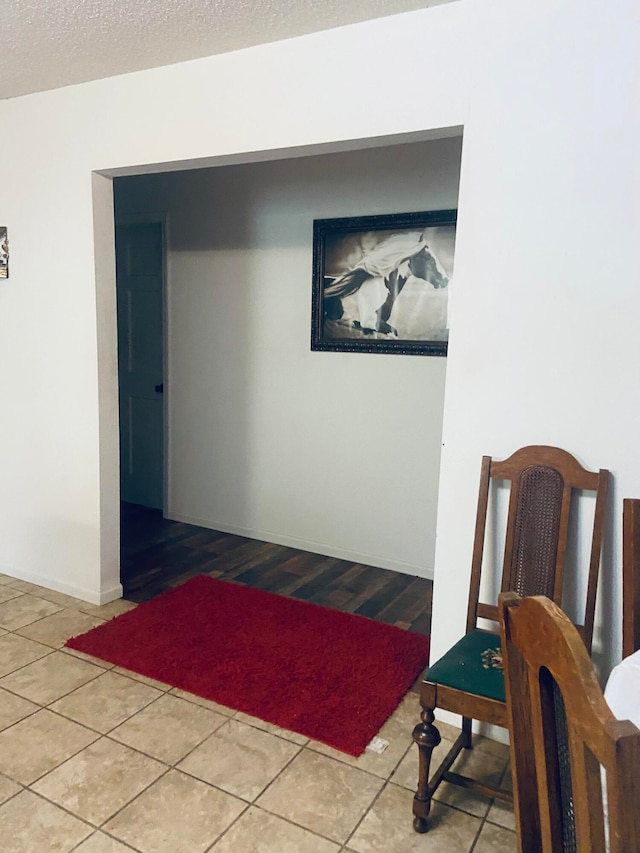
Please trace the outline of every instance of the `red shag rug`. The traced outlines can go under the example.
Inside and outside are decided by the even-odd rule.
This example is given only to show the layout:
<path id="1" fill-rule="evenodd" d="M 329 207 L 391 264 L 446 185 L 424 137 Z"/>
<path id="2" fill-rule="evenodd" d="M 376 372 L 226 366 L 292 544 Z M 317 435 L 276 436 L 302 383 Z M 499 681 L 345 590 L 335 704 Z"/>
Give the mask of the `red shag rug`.
<path id="1" fill-rule="evenodd" d="M 428 663 L 429 638 L 368 619 L 204 576 L 199 576 L 80 636 L 69 639 L 67 646 L 322 742 L 351 755 L 360 755 Z"/>

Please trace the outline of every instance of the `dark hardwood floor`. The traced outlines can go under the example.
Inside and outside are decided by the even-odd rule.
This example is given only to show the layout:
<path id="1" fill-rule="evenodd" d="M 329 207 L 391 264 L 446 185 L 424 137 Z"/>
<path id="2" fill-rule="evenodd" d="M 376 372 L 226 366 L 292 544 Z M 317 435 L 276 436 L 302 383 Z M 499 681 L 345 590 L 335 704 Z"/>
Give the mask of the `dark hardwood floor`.
<path id="1" fill-rule="evenodd" d="M 412 631 L 430 634 L 431 619 L 432 581 L 414 576 L 325 556 L 165 519 L 160 511 L 123 503 L 121 529 L 121 579 L 126 599 L 137 602 L 145 601 L 197 574 L 204 574 L 332 608 L 365 616 Z"/>

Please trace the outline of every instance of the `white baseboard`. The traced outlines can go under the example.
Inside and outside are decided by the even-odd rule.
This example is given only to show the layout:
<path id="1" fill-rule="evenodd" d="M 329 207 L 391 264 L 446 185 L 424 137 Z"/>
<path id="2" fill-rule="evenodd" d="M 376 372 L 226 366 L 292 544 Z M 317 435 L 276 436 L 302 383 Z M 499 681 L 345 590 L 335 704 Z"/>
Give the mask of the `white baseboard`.
<path id="1" fill-rule="evenodd" d="M 95 605 L 103 605 L 123 597 L 123 589 L 120 583 L 111 588 L 97 592 L 59 581 L 55 578 L 41 575 L 14 567 L 9 568 L 0 566 L 0 572 L 10 577 L 31 583 L 35 585 L 67 595 Z"/>
<path id="2" fill-rule="evenodd" d="M 170 520 L 177 521 L 248 538 L 272 543 L 369 566 L 373 566 L 433 580 L 434 574 L 433 567 L 408 563 L 376 555 L 353 551 L 328 544 L 299 538 L 271 531 L 240 527 L 222 522 L 185 515 L 166 510 L 165 517 Z"/>

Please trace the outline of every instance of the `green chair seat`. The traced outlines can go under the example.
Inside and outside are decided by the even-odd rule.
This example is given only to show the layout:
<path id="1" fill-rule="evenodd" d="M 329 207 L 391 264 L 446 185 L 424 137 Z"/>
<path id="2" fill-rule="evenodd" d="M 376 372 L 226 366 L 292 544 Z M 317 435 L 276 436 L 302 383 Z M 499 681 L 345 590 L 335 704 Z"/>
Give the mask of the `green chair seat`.
<path id="1" fill-rule="evenodd" d="M 477 695 L 506 702 L 500 637 L 481 630 L 474 630 L 462 638 L 441 658 L 426 671 L 425 680 Z"/>

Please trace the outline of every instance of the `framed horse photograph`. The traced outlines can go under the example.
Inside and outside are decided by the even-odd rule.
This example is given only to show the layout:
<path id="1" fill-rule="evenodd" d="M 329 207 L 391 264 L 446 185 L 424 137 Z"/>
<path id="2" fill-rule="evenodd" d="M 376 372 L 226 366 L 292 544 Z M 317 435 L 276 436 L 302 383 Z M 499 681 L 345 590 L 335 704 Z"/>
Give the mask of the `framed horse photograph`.
<path id="1" fill-rule="evenodd" d="M 412 354 L 446 356 L 448 340 L 448 292 L 453 273 L 457 210 L 436 211 L 315 220 L 313 224 L 313 283 L 311 349 L 323 351 Z"/>

